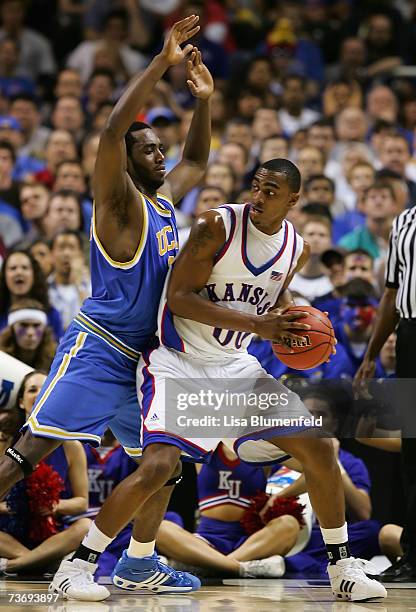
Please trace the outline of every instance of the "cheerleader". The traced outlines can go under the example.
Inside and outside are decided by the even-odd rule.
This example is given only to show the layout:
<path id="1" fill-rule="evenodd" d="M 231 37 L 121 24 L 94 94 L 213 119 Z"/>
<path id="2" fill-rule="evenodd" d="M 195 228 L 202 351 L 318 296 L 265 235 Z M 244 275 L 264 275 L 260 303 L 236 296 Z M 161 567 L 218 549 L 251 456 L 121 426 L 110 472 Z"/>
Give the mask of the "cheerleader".
<path id="1" fill-rule="evenodd" d="M 248 522 L 253 523 L 251 509 L 256 503 L 256 497 L 265 500 L 264 494 L 267 482 L 266 473 L 263 468 L 253 467 L 243 462 L 224 444 L 220 443 L 207 464 L 196 466 L 199 471 L 197 480 L 200 518 L 196 533 L 192 534 L 169 521 L 163 521 L 157 536 L 156 543 L 159 553 L 185 564 L 207 568 L 220 572 L 245 577 L 279 577 L 284 574 L 285 568 L 283 557 L 295 544 L 300 530 L 299 519 L 290 514 L 276 516 L 264 524 L 261 516 L 256 513 L 260 528 L 249 536 L 250 529 L 245 528 Z M 297 506 L 298 516 L 301 522 L 301 508 Z M 248 514 L 251 518 L 247 522 Z"/>
<path id="2" fill-rule="evenodd" d="M 5 500 L 0 503 L 0 570 L 7 573 L 34 573 L 42 571 L 59 562 L 63 557 L 77 548 L 88 530 L 90 523 L 89 518 L 82 518 L 69 525 L 66 517 L 75 516 L 85 511 L 88 505 L 88 486 L 86 457 L 81 443 L 76 441 L 67 441 L 40 464 L 29 478 L 15 485 Z M 15 409 L 5 414 L 0 422 L 1 438 L 1 454 L 11 444 L 23 423 L 30 414 L 37 396 L 47 375 L 34 370 L 24 377 L 17 395 Z"/>

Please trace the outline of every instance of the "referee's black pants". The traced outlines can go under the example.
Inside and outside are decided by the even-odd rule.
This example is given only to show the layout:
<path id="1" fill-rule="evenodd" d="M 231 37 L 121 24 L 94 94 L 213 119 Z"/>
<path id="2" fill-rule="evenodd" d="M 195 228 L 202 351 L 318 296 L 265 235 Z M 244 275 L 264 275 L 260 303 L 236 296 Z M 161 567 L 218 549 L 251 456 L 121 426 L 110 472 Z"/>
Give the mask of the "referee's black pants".
<path id="1" fill-rule="evenodd" d="M 411 378 L 415 380 L 407 385 L 400 385 L 400 394 L 401 410 L 405 426 L 402 439 L 402 468 L 406 497 L 406 509 L 403 533 L 401 539 L 401 544 L 412 565 L 416 566 L 416 392 L 416 319 L 409 320 L 401 319 L 397 331 L 396 358 L 396 368 L 397 378 Z"/>

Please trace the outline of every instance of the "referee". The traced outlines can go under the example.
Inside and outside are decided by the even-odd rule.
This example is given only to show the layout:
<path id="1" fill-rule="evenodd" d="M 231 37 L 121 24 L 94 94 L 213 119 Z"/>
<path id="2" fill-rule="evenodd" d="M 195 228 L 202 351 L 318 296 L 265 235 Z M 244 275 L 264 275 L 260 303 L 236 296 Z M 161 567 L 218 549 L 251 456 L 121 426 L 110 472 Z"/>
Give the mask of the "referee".
<path id="1" fill-rule="evenodd" d="M 397 378 L 416 379 L 416 207 L 403 211 L 394 221 L 390 237 L 387 265 L 385 289 L 380 303 L 378 317 L 362 363 L 355 377 L 355 382 L 375 376 L 375 360 L 388 337 L 397 328 L 396 359 L 396 370 Z M 402 442 L 402 466 L 406 492 L 406 511 L 401 543 L 404 554 L 402 558 L 382 573 L 379 578 L 385 582 L 409 582 L 416 581 L 416 439 L 404 436 Z M 403 414 L 416 422 L 416 394 L 408 393 L 412 386 L 410 382 L 407 390 L 401 385 L 403 397 Z"/>

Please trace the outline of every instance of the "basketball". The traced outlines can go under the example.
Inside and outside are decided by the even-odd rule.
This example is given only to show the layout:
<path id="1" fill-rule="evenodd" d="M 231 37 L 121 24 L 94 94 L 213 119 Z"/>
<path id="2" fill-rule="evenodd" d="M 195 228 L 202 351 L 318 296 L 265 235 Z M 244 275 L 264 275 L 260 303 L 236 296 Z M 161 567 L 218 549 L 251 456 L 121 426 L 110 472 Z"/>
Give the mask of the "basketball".
<path id="1" fill-rule="evenodd" d="M 272 343 L 274 353 L 282 363 L 294 369 L 301 370 L 307 370 L 318 366 L 327 361 L 331 355 L 335 340 L 334 330 L 330 320 L 326 314 L 316 308 L 309 306 L 294 306 L 285 312 L 307 312 L 309 316 L 296 320 L 299 322 L 307 324 L 311 326 L 310 330 L 306 331 L 293 329 L 295 334 L 304 336 L 304 341 L 299 341 L 289 338 L 282 338 L 281 341 Z"/>

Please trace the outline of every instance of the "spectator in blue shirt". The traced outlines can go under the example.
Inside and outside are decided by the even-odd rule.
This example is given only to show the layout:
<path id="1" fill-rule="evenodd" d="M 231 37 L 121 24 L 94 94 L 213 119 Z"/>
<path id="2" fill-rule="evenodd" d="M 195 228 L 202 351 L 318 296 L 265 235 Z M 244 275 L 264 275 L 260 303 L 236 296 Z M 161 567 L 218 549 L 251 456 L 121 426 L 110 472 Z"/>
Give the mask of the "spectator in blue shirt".
<path id="1" fill-rule="evenodd" d="M 352 364 L 355 373 L 360 365 L 366 350 L 368 341 L 370 337 L 375 321 L 378 304 L 374 287 L 369 282 L 359 278 L 355 278 L 347 283 L 342 290 L 343 298 L 340 310 L 340 320 L 335 326 L 335 334 L 338 340 L 337 351 L 340 344 L 344 348 Z"/>
<path id="2" fill-rule="evenodd" d="M 27 76 L 20 75 L 17 69 L 19 62 L 19 51 L 17 41 L 9 36 L 0 40 L 0 90 L 3 96 L 10 98 L 20 94 L 26 94 L 33 95 L 35 92 L 35 84 L 33 80 Z"/>

